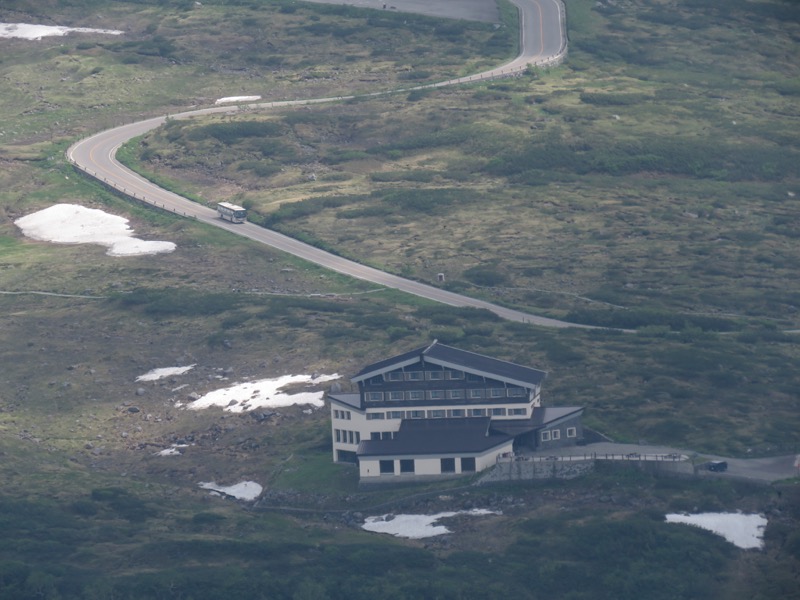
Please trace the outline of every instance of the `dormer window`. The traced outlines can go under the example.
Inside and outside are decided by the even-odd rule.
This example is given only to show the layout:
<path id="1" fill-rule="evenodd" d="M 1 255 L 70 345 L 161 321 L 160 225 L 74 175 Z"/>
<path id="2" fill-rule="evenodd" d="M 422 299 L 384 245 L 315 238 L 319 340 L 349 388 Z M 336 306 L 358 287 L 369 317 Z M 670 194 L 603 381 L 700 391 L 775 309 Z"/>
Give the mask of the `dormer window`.
<path id="1" fill-rule="evenodd" d="M 385 377 L 387 381 L 402 381 L 403 379 L 403 373 L 400 371 L 394 371 L 387 373 Z"/>
<path id="2" fill-rule="evenodd" d="M 420 371 L 411 371 L 406 373 L 407 379 L 410 381 L 420 381 L 424 379 L 424 372 Z"/>
<path id="3" fill-rule="evenodd" d="M 441 371 L 431 371 L 427 373 L 429 381 L 430 380 L 442 380 L 443 378 L 443 372 Z"/>

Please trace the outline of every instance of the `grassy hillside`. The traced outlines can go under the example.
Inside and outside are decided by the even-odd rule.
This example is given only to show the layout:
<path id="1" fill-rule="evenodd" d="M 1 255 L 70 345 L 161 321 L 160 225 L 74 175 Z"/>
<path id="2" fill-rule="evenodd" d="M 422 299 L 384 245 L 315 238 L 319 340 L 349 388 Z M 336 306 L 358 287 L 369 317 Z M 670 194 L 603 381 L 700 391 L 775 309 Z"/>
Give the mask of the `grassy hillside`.
<path id="1" fill-rule="evenodd" d="M 0 20 L 125 29 L 123 38 L 87 35 L 0 42 L 0 148 L 0 293 L 0 326 L 0 598 L 314 598 L 403 597 L 742 598 L 797 598 L 799 498 L 792 482 L 767 489 L 732 482 L 672 481 L 614 469 L 571 483 L 461 490 L 449 485 L 360 491 L 354 471 L 329 463 L 329 417 L 292 407 L 267 420 L 218 411 L 184 411 L 174 403 L 235 381 L 311 372 L 351 375 L 365 363 L 436 339 L 549 371 L 545 402 L 586 405 L 588 424 L 621 441 L 643 440 L 740 456 L 797 452 L 798 344 L 780 329 L 796 326 L 796 221 L 792 194 L 796 186 L 796 9 L 792 3 L 700 2 L 615 4 L 569 0 L 571 58 L 565 67 L 514 81 L 229 119 L 171 124 L 126 152 L 145 171 L 201 198 L 242 200 L 263 222 L 389 270 L 430 281 L 441 271 L 452 288 L 550 314 L 640 328 L 640 335 L 548 330 L 500 321 L 489 313 L 438 306 L 344 278 L 202 225 L 171 217 L 114 196 L 66 167 L 62 152 L 72 139 L 115 123 L 246 93 L 281 99 L 387 89 L 474 71 L 508 56 L 515 35 L 512 29 L 290 2 L 39 2 L 12 0 L 0 6 Z M 150 257 L 113 258 L 98 247 L 53 245 L 24 239 L 12 220 L 56 202 L 75 202 L 125 216 L 140 238 L 177 242 L 176 253 Z M 452 535 L 425 542 L 389 539 L 358 530 L 359 516 L 403 511 L 429 512 L 476 506 L 504 512 L 487 520 L 455 519 Z M 664 511 L 761 511 L 771 518 L 764 552 L 744 552 L 707 533 L 662 522 Z M 259 510 L 207 495 L 199 481 L 233 482 L 255 480 L 267 489 Z M 154 367 L 197 364 L 189 375 L 143 384 L 134 379 Z M 192 440 L 182 456 L 158 457 L 155 452 L 178 441 Z"/>
<path id="2" fill-rule="evenodd" d="M 453 289 L 584 322 L 615 326 L 665 325 L 678 330 L 683 322 L 718 331 L 765 322 L 789 328 L 797 326 L 798 288 L 783 285 L 800 268 L 795 200 L 798 178 L 797 97 L 791 83 L 799 77 L 795 48 L 796 24 L 785 20 L 789 5 L 751 10 L 751 3 L 734 3 L 719 11 L 713 2 L 680 3 L 676 10 L 658 1 L 608 5 L 577 1 L 568 3 L 572 26 L 570 60 L 565 67 L 543 76 L 485 86 L 453 88 L 266 115 L 173 124 L 151 135 L 139 155 L 153 169 L 173 171 L 205 188 L 246 203 L 265 223 L 386 269 L 431 282 L 444 272 Z M 660 318 L 644 311 L 665 311 Z"/>

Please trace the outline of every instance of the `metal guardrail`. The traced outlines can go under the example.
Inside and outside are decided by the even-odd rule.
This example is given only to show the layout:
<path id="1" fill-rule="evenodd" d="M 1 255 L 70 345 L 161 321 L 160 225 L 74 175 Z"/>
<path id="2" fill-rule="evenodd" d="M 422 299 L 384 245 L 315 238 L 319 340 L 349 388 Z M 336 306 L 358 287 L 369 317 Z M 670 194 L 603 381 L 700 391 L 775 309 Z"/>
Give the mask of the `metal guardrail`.
<path id="1" fill-rule="evenodd" d="M 498 464 L 504 463 L 521 462 L 567 462 L 595 460 L 653 462 L 681 462 L 689 460 L 689 456 L 677 453 L 601 453 L 593 452 L 584 454 L 566 455 L 536 456 L 524 455 L 499 456 L 497 459 Z"/>

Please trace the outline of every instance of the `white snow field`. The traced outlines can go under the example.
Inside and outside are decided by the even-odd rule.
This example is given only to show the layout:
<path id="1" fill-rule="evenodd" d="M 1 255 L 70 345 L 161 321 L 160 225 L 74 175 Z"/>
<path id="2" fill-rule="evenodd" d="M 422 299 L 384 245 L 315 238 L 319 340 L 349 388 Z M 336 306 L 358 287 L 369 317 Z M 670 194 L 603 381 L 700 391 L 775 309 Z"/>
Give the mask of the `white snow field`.
<path id="1" fill-rule="evenodd" d="M 30 40 L 40 40 L 44 37 L 59 36 L 64 36 L 70 33 L 96 33 L 110 35 L 120 35 L 125 32 L 118 30 L 112 30 L 88 28 L 79 28 L 18 23 L 0 23 L 0 38 L 18 38 Z"/>
<path id="2" fill-rule="evenodd" d="M 386 515 L 367 517 L 361 529 L 377 533 L 382 533 L 410 539 L 421 539 L 446 534 L 452 532 L 445 526 L 436 524 L 440 519 L 463 514 L 474 516 L 495 515 L 500 513 L 484 509 L 474 509 L 466 511 L 457 511 L 443 512 L 431 515 L 408 514 Z"/>
<path id="3" fill-rule="evenodd" d="M 738 547 L 744 549 L 759 549 L 763 547 L 763 534 L 768 521 L 764 516 L 756 514 L 728 513 L 701 513 L 692 515 L 686 514 L 666 514 L 666 520 L 670 523 L 682 523 L 702 528 L 721 536 Z"/>

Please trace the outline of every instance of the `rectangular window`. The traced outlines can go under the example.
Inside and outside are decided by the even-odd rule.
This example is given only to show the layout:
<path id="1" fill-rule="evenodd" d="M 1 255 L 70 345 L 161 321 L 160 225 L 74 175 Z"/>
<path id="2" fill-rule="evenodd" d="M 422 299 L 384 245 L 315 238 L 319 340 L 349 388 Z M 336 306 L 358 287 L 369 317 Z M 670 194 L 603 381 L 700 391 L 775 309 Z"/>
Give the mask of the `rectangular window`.
<path id="1" fill-rule="evenodd" d="M 384 440 L 388 440 L 393 439 L 394 435 L 393 436 L 393 432 L 382 432 L 381 435 L 381 439 Z"/>
<path id="2" fill-rule="evenodd" d="M 506 414 L 506 409 L 504 408 L 492 408 L 491 411 L 491 415 L 494 416 L 505 416 Z"/>
<path id="3" fill-rule="evenodd" d="M 461 390 L 449 390 L 448 393 L 448 397 L 451 399 L 463 399 L 463 391 Z"/>
<path id="4" fill-rule="evenodd" d="M 388 418 L 393 419 L 403 419 L 405 415 L 404 411 L 390 411 L 388 414 Z"/>
<path id="5" fill-rule="evenodd" d="M 470 389 L 469 392 L 470 398 L 482 398 L 483 396 L 483 390 L 479 389 Z"/>
<path id="6" fill-rule="evenodd" d="M 432 390 L 428 392 L 429 394 L 429 398 L 432 399 L 443 399 L 444 397 L 444 391 L 440 390 Z"/>
<path id="7" fill-rule="evenodd" d="M 455 458 L 440 458 L 441 464 L 441 473 L 455 473 Z"/>
<path id="8" fill-rule="evenodd" d="M 342 433 L 340 429 L 334 429 L 335 437 L 336 442 L 341 442 L 341 433 Z"/>
<path id="9" fill-rule="evenodd" d="M 521 397 L 525 395 L 525 391 L 523 388 L 515 387 L 513 388 L 509 388 L 508 391 L 508 396 L 513 397 Z"/>
<path id="10" fill-rule="evenodd" d="M 381 385 L 383 382 L 383 377 L 381 376 L 376 376 L 368 379 L 366 383 L 369 385 Z"/>
<path id="11" fill-rule="evenodd" d="M 561 433 L 559 429 L 553 429 L 551 432 L 551 439 L 554 440 L 559 440 L 561 436 L 560 435 Z"/>
<path id="12" fill-rule="evenodd" d="M 345 419 L 347 420 L 351 420 L 351 412 L 349 411 L 343 411 L 345 415 Z"/>
<path id="13" fill-rule="evenodd" d="M 400 371 L 394 371 L 387 374 L 386 375 L 386 379 L 389 381 L 402 381 L 403 379 L 403 373 Z"/>
<path id="14" fill-rule="evenodd" d="M 337 450 L 337 458 L 338 462 L 344 462 L 353 463 L 353 464 L 357 463 L 357 456 L 355 452 L 343 450 Z"/>
<path id="15" fill-rule="evenodd" d="M 400 473 L 415 473 L 415 465 L 413 459 L 400 459 Z"/>
<path id="16" fill-rule="evenodd" d="M 419 410 L 413 410 L 407 412 L 408 418 L 416 419 L 423 418 L 424 418 L 425 414 L 425 411 Z"/>
<path id="17" fill-rule="evenodd" d="M 411 371 L 406 373 L 407 380 L 412 381 L 418 381 L 423 380 L 424 376 L 424 373 L 420 371 Z"/>
<path id="18" fill-rule="evenodd" d="M 383 400 L 383 396 L 382 392 L 369 392 L 369 400 L 374 402 L 378 402 Z"/>
<path id="19" fill-rule="evenodd" d="M 360 432 L 356 431 L 355 434 L 355 444 L 360 444 L 361 439 L 360 438 Z"/>
<path id="20" fill-rule="evenodd" d="M 427 372 L 427 378 L 430 380 L 439 380 L 443 379 L 443 372 L 441 371 L 429 371 L 431 372 Z"/>
<path id="21" fill-rule="evenodd" d="M 449 415 L 452 417 L 461 418 L 459 417 L 464 417 L 465 413 L 464 409 L 453 409 L 449 411 Z"/>
<path id="22" fill-rule="evenodd" d="M 338 410 L 334 410 L 334 418 L 338 419 L 340 414 Z"/>
<path id="23" fill-rule="evenodd" d="M 428 411 L 428 418 L 445 418 L 446 414 L 446 410 L 432 410 Z"/>
<path id="24" fill-rule="evenodd" d="M 476 461 L 474 457 L 461 457 L 461 472 L 476 472 Z"/>
<path id="25" fill-rule="evenodd" d="M 389 400 L 392 401 L 400 401 L 404 399 L 404 393 L 401 391 L 391 391 L 393 392 L 389 392 Z"/>
<path id="26" fill-rule="evenodd" d="M 474 382 L 483 381 L 483 377 L 479 375 L 472 373 L 466 373 L 466 380 L 469 381 Z"/>
<path id="27" fill-rule="evenodd" d="M 381 412 L 371 412 L 366 414 L 367 421 L 368 420 L 381 420 L 385 419 L 385 413 Z"/>
<path id="28" fill-rule="evenodd" d="M 502 388 L 492 388 L 490 391 L 490 396 L 493 398 L 498 398 L 505 397 L 505 390 Z"/>
<path id="29" fill-rule="evenodd" d="M 483 409 L 470 409 L 470 416 L 476 417 L 477 416 L 485 416 L 485 410 Z"/>
<path id="30" fill-rule="evenodd" d="M 348 443 L 353 444 L 354 444 L 354 432 L 352 431 L 348 431 Z"/>
<path id="31" fill-rule="evenodd" d="M 380 460 L 379 462 L 380 474 L 395 474 L 394 460 Z"/>
<path id="32" fill-rule="evenodd" d="M 408 399 L 411 400 L 422 400 L 424 397 L 424 392 L 422 391 L 409 391 L 408 394 Z"/>
<path id="33" fill-rule="evenodd" d="M 463 371 L 455 370 L 450 370 L 452 371 L 448 371 L 448 379 L 453 380 L 460 380 L 464 378 L 464 373 Z"/>
<path id="34" fill-rule="evenodd" d="M 511 408 L 513 409 L 509 409 L 509 414 L 512 415 L 521 415 L 523 416 L 527 414 L 527 412 L 525 408 Z"/>
<path id="35" fill-rule="evenodd" d="M 551 437 L 550 432 L 548 431 L 542 431 L 541 434 L 541 441 L 544 442 L 550 441 Z"/>
<path id="36" fill-rule="evenodd" d="M 566 434 L 568 438 L 575 438 L 577 434 L 577 431 L 575 427 L 568 427 L 566 431 Z"/>
<path id="37" fill-rule="evenodd" d="M 373 441 L 379 441 L 381 438 L 381 432 L 371 432 L 370 436 L 370 440 Z"/>

